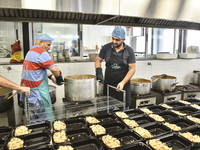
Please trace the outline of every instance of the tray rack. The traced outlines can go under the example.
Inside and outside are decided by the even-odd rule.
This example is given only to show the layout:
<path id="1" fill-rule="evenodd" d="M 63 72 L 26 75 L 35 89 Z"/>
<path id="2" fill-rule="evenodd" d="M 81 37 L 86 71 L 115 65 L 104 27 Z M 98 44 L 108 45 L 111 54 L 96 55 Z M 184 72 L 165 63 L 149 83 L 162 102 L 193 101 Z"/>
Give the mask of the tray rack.
<path id="1" fill-rule="evenodd" d="M 123 102 L 120 101 L 110 96 L 109 95 L 109 90 L 107 96 L 102 96 L 96 97 L 93 99 L 92 99 L 90 103 L 86 103 L 85 105 L 75 105 L 71 106 L 68 102 L 63 102 L 63 104 L 59 105 L 51 105 L 43 107 L 37 107 L 31 108 L 29 107 L 28 98 L 27 94 L 25 94 L 25 106 L 24 108 L 26 120 L 25 121 L 26 124 L 33 124 L 47 120 L 47 119 L 47 118 L 39 118 L 31 119 L 30 121 L 30 111 L 32 111 L 32 110 L 36 112 L 38 110 L 45 109 L 45 112 L 38 112 L 33 115 L 41 115 L 45 113 L 52 113 L 52 114 L 48 119 L 49 120 L 51 121 L 65 118 L 69 118 L 79 116 L 92 114 L 105 111 L 109 112 L 110 109 L 114 109 L 112 110 L 119 109 L 121 106 L 125 111 L 125 99 L 126 93 L 123 89 L 119 91 L 123 92 Z M 107 87 L 108 91 L 110 87 L 116 89 L 115 87 L 108 85 Z"/>

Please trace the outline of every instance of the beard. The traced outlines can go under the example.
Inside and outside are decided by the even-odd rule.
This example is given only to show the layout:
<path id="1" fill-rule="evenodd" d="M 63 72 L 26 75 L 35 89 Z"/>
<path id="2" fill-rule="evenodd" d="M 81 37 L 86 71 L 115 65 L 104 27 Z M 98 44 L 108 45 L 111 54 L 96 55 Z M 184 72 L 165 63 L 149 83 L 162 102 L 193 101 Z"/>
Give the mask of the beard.
<path id="1" fill-rule="evenodd" d="M 123 43 L 122 41 L 120 44 L 113 44 L 114 49 L 115 48 L 119 48 Z"/>

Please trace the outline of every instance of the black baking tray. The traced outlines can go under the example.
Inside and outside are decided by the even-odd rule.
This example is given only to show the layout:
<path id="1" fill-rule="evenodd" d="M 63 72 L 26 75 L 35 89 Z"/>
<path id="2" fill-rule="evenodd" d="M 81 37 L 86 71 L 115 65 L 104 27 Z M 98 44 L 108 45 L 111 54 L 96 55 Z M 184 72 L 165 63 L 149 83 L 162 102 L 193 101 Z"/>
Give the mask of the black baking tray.
<path id="1" fill-rule="evenodd" d="M 52 128 L 51 122 L 47 121 L 39 123 L 28 125 L 25 126 L 29 128 L 27 129 L 32 129 L 31 133 L 39 131 L 47 130 L 51 130 Z M 15 131 L 16 127 L 13 131 L 12 135 L 14 138 L 15 134 Z"/>
<path id="2" fill-rule="evenodd" d="M 100 125 L 102 125 L 106 130 L 106 134 L 111 134 L 121 131 L 128 128 L 127 127 L 124 123 L 123 123 L 119 121 L 111 121 L 113 122 L 104 123 L 100 123 Z"/>
<path id="3" fill-rule="evenodd" d="M 81 127 L 83 128 L 72 130 L 65 130 L 68 141 L 72 142 L 81 141 L 79 140 L 89 139 L 92 134 L 91 130 L 86 127 Z M 53 142 L 54 144 L 58 144 L 60 143 L 55 143 L 53 138 Z M 56 131 L 53 132 L 53 133 L 54 134 Z"/>
<path id="4" fill-rule="evenodd" d="M 164 125 L 160 123 L 155 123 L 151 125 L 145 125 L 140 127 L 142 127 L 150 132 L 153 136 L 154 137 L 155 137 L 171 133 L 173 131 Z"/>
<path id="5" fill-rule="evenodd" d="M 198 113 L 192 114 L 189 116 L 195 117 L 199 119 L 200 119 L 200 112 Z M 188 119 L 188 120 L 193 121 L 189 119 L 187 117 L 187 116 L 184 117 Z M 200 124 L 198 123 L 194 122 L 197 124 Z"/>
<path id="6" fill-rule="evenodd" d="M 103 123 L 104 122 L 108 122 L 113 121 L 118 119 L 114 114 L 110 113 L 106 113 L 104 114 L 95 115 L 92 117 L 94 117 L 99 120 L 99 121 Z"/>
<path id="7" fill-rule="evenodd" d="M 185 101 L 187 101 L 193 104 L 200 104 L 200 100 L 194 99 L 185 99 Z"/>
<path id="8" fill-rule="evenodd" d="M 159 115 L 165 119 L 165 121 L 169 121 L 175 119 L 179 117 L 180 116 L 176 114 L 168 110 L 167 111 L 163 111 L 163 112 L 157 114 Z"/>
<path id="9" fill-rule="evenodd" d="M 135 120 L 139 125 L 140 127 L 140 125 L 149 124 L 155 123 L 155 120 L 147 115 L 145 113 L 144 115 L 135 117 L 130 117 L 130 119 Z"/>
<path id="10" fill-rule="evenodd" d="M 159 105 L 154 105 L 152 106 L 148 106 L 146 107 L 154 113 L 158 113 L 166 110 L 168 109 Z"/>
<path id="11" fill-rule="evenodd" d="M 164 143 L 166 143 L 167 146 L 171 148 L 173 149 L 171 150 L 190 150 L 191 148 L 191 142 L 190 142 L 184 138 L 179 135 L 175 134 L 167 134 L 169 135 L 162 136 L 158 138 L 155 139 L 157 139 Z M 153 149 L 155 149 L 147 142 L 149 141 L 145 142 Z"/>
<path id="12" fill-rule="evenodd" d="M 10 127 L 2 126 L 0 128 L 0 139 L 3 138 L 7 137 L 11 137 L 13 131 L 13 127 L 8 126 Z"/>
<path id="13" fill-rule="evenodd" d="M 112 135 L 119 140 L 122 146 L 132 144 L 136 142 L 141 141 L 143 138 L 135 132 L 132 130 L 122 130 L 124 131 L 117 132 Z"/>
<path id="14" fill-rule="evenodd" d="M 178 101 L 170 101 L 172 102 L 168 102 L 164 103 L 174 108 L 179 107 L 186 106 L 186 105 Z"/>
<path id="15" fill-rule="evenodd" d="M 31 146 L 25 147 L 24 150 L 55 150 L 53 146 L 51 145 L 46 144 L 48 145 L 43 145 Z"/>
<path id="16" fill-rule="evenodd" d="M 189 132 L 193 134 L 193 135 L 197 135 L 200 136 L 200 126 L 196 125 L 190 128 L 188 128 L 186 129 L 181 131 L 180 133 Z M 196 147 L 200 149 L 200 143 L 197 143 L 189 141 L 192 143 L 192 147 Z M 183 138 L 184 138 L 184 137 L 183 136 Z"/>
<path id="17" fill-rule="evenodd" d="M 0 150 L 5 150 L 7 146 L 6 144 L 7 144 L 8 137 L 7 137 L 0 139 Z"/>
<path id="18" fill-rule="evenodd" d="M 80 141 L 78 141 L 71 143 L 62 143 L 55 145 L 55 149 L 58 149 L 60 145 L 61 146 L 68 145 L 72 146 L 75 150 L 104 150 L 103 145 L 103 144 L 100 140 L 95 137 L 91 137 L 88 139 L 84 139 Z"/>
<path id="19" fill-rule="evenodd" d="M 176 118 L 175 120 L 169 121 L 169 123 L 175 124 L 180 127 L 181 127 L 181 130 L 185 129 L 194 125 L 196 124 L 194 122 L 189 120 L 182 117 L 178 117 L 180 118 Z"/>
<path id="20" fill-rule="evenodd" d="M 34 146 L 41 145 L 50 144 L 51 139 L 51 135 L 50 130 L 42 130 L 44 131 L 40 131 L 34 132 L 24 136 L 23 141 L 24 139 L 24 144 L 27 148 L 29 146 Z"/>
<path id="21" fill-rule="evenodd" d="M 137 143 L 122 146 L 122 147 L 114 149 L 117 150 L 153 150 L 151 148 L 142 142 L 135 142 Z"/>
<path id="22" fill-rule="evenodd" d="M 135 116 L 141 116 L 145 113 L 139 109 L 130 109 L 125 111 L 124 112 L 130 117 L 135 117 L 133 116 L 137 117 Z"/>
<path id="23" fill-rule="evenodd" d="M 65 119 L 58 120 L 63 122 L 66 124 L 66 129 L 69 130 L 79 129 L 83 127 L 84 126 L 86 126 L 86 122 L 84 118 L 82 117 L 77 117 L 75 118 Z M 54 129 L 55 131 L 53 123 L 55 122 L 55 121 L 52 123 L 53 130 Z M 56 122 L 57 120 L 58 121 L 57 119 Z"/>
<path id="24" fill-rule="evenodd" d="M 186 115 L 190 115 L 195 113 L 198 112 L 198 109 L 194 108 L 190 106 L 182 106 L 184 107 L 180 107 L 172 109 L 173 110 L 180 111 L 178 112 L 185 113 Z"/>

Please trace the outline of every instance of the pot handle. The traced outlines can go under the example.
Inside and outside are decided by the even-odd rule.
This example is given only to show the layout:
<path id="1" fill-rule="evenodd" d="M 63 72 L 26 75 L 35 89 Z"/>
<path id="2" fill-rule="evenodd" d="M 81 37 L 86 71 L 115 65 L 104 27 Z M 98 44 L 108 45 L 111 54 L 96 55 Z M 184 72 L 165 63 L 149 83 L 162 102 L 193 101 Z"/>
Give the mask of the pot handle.
<path id="1" fill-rule="evenodd" d="M 171 86 L 176 86 L 176 84 L 180 83 L 178 82 L 174 82 L 176 83 L 171 84 Z"/>
<path id="2" fill-rule="evenodd" d="M 152 80 L 153 83 L 160 79 L 161 78 L 157 78 L 154 80 Z"/>

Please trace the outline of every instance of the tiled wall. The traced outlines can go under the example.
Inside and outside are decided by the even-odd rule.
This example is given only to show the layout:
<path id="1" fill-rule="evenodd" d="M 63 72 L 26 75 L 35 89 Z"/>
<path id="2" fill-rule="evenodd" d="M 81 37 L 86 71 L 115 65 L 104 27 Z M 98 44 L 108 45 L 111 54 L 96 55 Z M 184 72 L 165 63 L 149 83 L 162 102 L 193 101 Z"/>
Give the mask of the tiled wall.
<path id="1" fill-rule="evenodd" d="M 200 59 L 178 59 L 176 60 L 147 60 L 137 61 L 136 64 L 136 72 L 133 78 L 143 78 L 148 79 L 150 80 L 153 75 L 157 75 L 164 74 L 171 75 L 177 77 L 177 81 L 182 85 L 191 83 L 193 79 L 193 70 L 200 70 Z M 78 74 L 94 74 L 95 76 L 95 71 L 94 62 L 78 62 L 76 63 L 57 63 L 58 68 L 62 71 L 63 76 L 73 75 Z M 22 65 L 1 65 L 0 68 L 0 75 L 18 84 L 20 84 Z M 60 86 L 56 86 L 57 88 L 56 90 L 57 100 L 56 104 L 59 105 L 61 101 L 64 96 L 64 85 Z M 20 116 L 22 113 L 22 109 L 19 108 L 17 104 L 17 98 L 15 95 L 15 103 L 14 101 L 15 109 L 15 113 L 17 116 L 16 123 L 19 123 L 21 120 Z M 103 70 L 105 70 L 105 64 L 103 61 L 102 66 Z M 49 83 L 50 84 L 54 85 L 50 80 Z M 8 67 L 11 67 L 11 70 L 8 70 Z"/>

